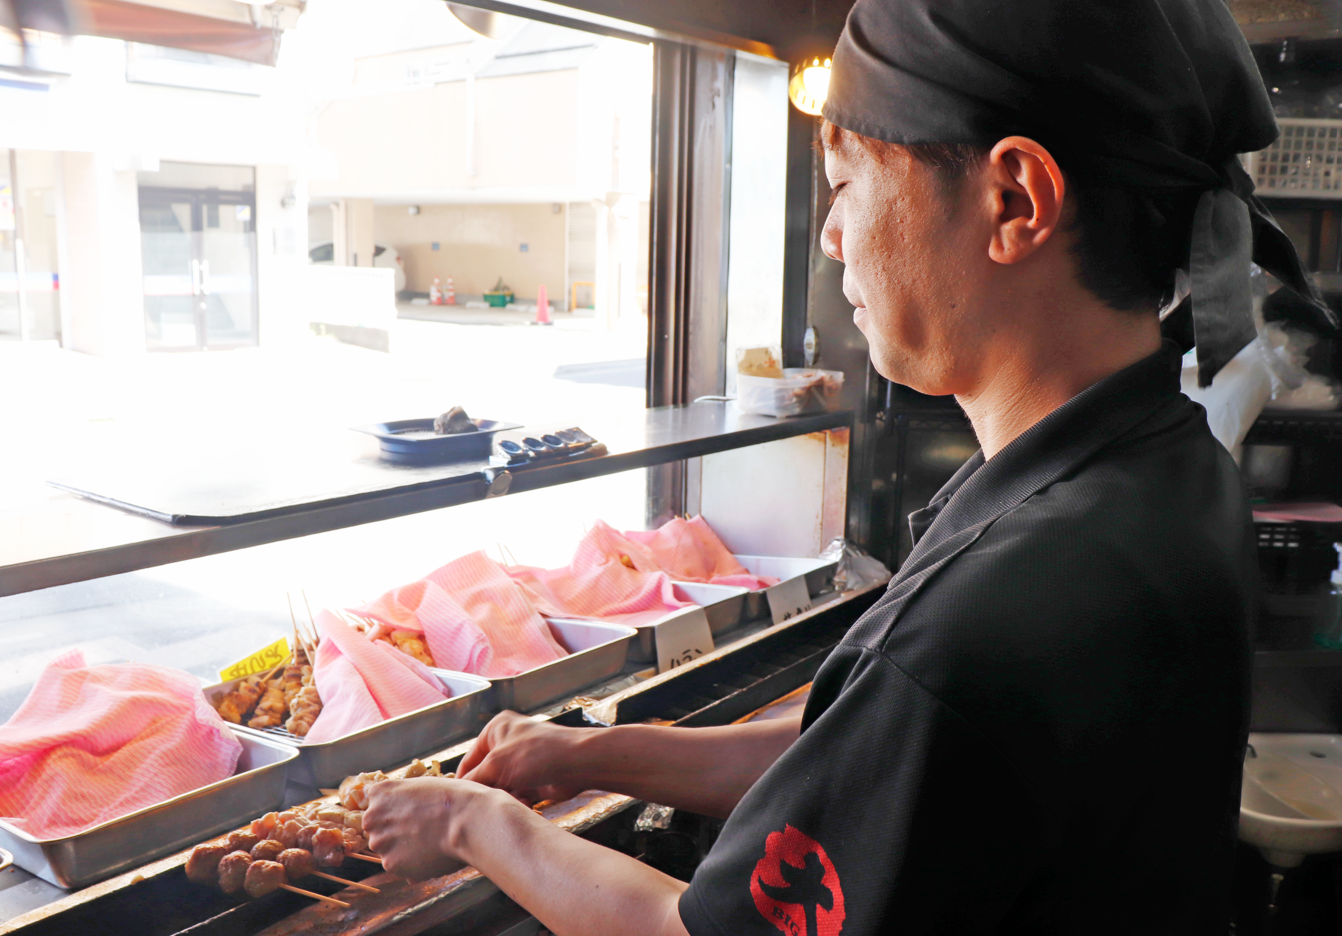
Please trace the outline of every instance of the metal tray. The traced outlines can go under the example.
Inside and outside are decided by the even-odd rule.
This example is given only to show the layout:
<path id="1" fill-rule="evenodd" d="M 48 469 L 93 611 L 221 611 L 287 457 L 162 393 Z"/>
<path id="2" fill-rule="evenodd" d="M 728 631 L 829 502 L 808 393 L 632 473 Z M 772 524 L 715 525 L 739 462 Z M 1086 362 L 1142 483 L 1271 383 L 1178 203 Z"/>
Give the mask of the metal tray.
<path id="1" fill-rule="evenodd" d="M 520 424 L 483 419 L 473 419 L 479 432 L 437 435 L 433 430 L 434 418 L 391 421 L 358 427 L 353 429 L 379 438 L 382 459 L 398 463 L 422 465 L 456 461 L 485 460 L 491 455 L 495 433 L 521 428 Z"/>
<path id="2" fill-rule="evenodd" d="M 284 800 L 287 764 L 298 756 L 292 747 L 270 739 L 233 730 L 243 747 L 234 776 L 72 835 L 56 839 L 39 840 L 0 819 L 0 847 L 12 852 L 16 865 L 61 888 L 76 890 L 165 856 L 219 832 L 236 827 L 268 811 L 279 808 Z"/>
<path id="3" fill-rule="evenodd" d="M 777 577 L 780 585 L 791 579 L 804 576 L 809 594 L 813 598 L 832 589 L 834 572 L 838 561 L 826 561 L 822 559 L 736 555 L 735 559 L 752 574 Z M 748 592 L 745 603 L 745 619 L 752 620 L 771 617 L 768 599 L 769 588 L 756 591 Z"/>
<path id="4" fill-rule="evenodd" d="M 546 619 L 554 638 L 571 653 L 567 656 L 514 676 L 491 679 L 497 709 L 524 712 L 534 711 L 593 683 L 615 676 L 623 669 L 629 645 L 637 633 L 634 628 L 623 625 L 599 622 L 562 619 Z"/>
<path id="5" fill-rule="evenodd" d="M 490 706 L 489 681 L 481 677 L 447 670 L 433 669 L 434 675 L 454 694 L 449 699 L 393 718 L 330 741 L 310 743 L 281 729 L 257 729 L 237 725 L 237 731 L 297 748 L 298 760 L 289 768 L 289 777 L 295 783 L 318 788 L 334 787 L 351 774 L 393 767 L 414 757 L 449 745 L 479 731 L 488 715 L 495 710 Z M 206 699 L 212 701 L 233 688 L 237 680 L 204 688 Z"/>
<path id="6" fill-rule="evenodd" d="M 709 624 L 710 632 L 714 637 L 741 624 L 749 590 L 739 587 L 697 583 L 673 582 L 674 594 L 678 599 L 689 601 L 704 608 Z M 636 627 L 637 634 L 629 646 L 628 661 L 635 663 L 655 662 L 657 658 L 655 631 L 663 621 L 681 612 L 675 611 L 656 621 Z"/>

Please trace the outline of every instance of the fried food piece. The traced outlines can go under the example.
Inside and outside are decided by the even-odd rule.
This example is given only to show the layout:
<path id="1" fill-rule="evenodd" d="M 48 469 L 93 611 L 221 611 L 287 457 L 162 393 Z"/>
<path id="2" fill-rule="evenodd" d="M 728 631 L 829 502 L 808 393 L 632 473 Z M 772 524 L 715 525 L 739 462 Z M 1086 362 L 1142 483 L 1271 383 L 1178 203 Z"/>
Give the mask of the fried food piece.
<path id="1" fill-rule="evenodd" d="M 254 834 L 263 840 L 270 838 L 279 826 L 278 814 L 274 812 L 270 812 L 252 822 L 249 829 Z"/>
<path id="2" fill-rule="evenodd" d="M 439 435 L 454 434 L 479 431 L 478 427 L 460 406 L 454 406 L 434 419 L 434 432 Z"/>
<path id="3" fill-rule="evenodd" d="M 215 885 L 218 881 L 218 867 L 221 860 L 229 851 L 226 845 L 219 843 L 208 843 L 194 847 L 184 867 L 188 879 L 198 884 Z"/>
<path id="4" fill-rule="evenodd" d="M 345 859 L 345 839 L 341 831 L 335 829 L 323 828 L 314 833 L 311 850 L 315 861 L 318 865 L 325 867 L 335 867 L 341 865 Z"/>
<path id="5" fill-rule="evenodd" d="M 273 679 L 266 684 L 264 694 L 256 707 L 255 714 L 248 722 L 249 727 L 260 729 L 280 726 L 284 720 L 287 709 L 287 704 L 280 680 Z"/>
<path id="6" fill-rule="evenodd" d="M 391 641 L 396 648 L 419 661 L 427 666 L 434 666 L 435 664 L 422 635 L 412 631 L 399 630 L 391 632 Z"/>
<path id="7" fill-rule="evenodd" d="M 230 851 L 239 851 L 250 852 L 261 840 L 261 838 L 249 831 L 240 830 L 230 834 L 225 841 Z"/>
<path id="8" fill-rule="evenodd" d="M 251 851 L 251 855 L 255 861 L 275 861 L 280 853 L 285 850 L 285 846 L 282 842 L 272 839 L 266 839 L 256 845 Z"/>
<path id="9" fill-rule="evenodd" d="M 296 839 L 294 847 L 309 850 L 313 848 L 313 839 L 317 832 L 321 830 L 321 826 L 314 824 L 303 826 Z"/>
<path id="10" fill-rule="evenodd" d="M 218 878 L 220 890 L 227 894 L 234 894 L 243 888 L 247 871 L 253 860 L 248 852 L 240 851 L 231 851 L 220 860 L 218 867 Z"/>
<path id="11" fill-rule="evenodd" d="M 253 898 L 259 898 L 278 889 L 287 882 L 284 864 L 270 860 L 256 860 L 247 869 L 244 880 L 244 886 L 247 894 Z"/>
<path id="12" fill-rule="evenodd" d="M 231 723 L 240 724 L 260 697 L 262 690 L 259 685 L 259 677 L 250 677 L 237 685 L 235 689 L 226 694 L 217 707 L 220 716 Z"/>
<path id="13" fill-rule="evenodd" d="M 343 805 L 350 809 L 364 810 L 368 807 L 367 788 L 389 778 L 381 770 L 358 774 L 344 779 L 340 786 L 338 792 L 338 798 Z"/>
<path id="14" fill-rule="evenodd" d="M 317 867 L 311 852 L 305 849 L 291 848 L 282 852 L 278 859 L 284 867 L 287 878 L 291 881 L 297 880 L 312 874 Z"/>
<path id="15" fill-rule="evenodd" d="M 403 775 L 405 779 L 411 779 L 424 776 L 428 774 L 428 766 L 418 759 L 414 759 L 411 764 L 406 767 Z"/>

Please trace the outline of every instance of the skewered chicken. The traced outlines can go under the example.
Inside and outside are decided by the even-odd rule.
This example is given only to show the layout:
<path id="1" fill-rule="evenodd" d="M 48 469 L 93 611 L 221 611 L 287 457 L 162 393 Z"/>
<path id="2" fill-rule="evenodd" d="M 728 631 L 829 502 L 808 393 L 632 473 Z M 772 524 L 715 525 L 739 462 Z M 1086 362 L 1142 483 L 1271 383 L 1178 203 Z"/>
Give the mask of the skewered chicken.
<path id="1" fill-rule="evenodd" d="M 217 710 L 225 720 L 238 725 L 257 702 L 260 697 L 262 690 L 259 684 L 259 678 L 253 677 L 239 683 L 231 692 L 227 693 L 219 705 Z"/>
<path id="2" fill-rule="evenodd" d="M 230 851 L 250 852 L 261 840 L 259 836 L 249 831 L 240 830 L 229 834 L 225 842 Z"/>
<path id="3" fill-rule="evenodd" d="M 220 861 L 229 851 L 226 845 L 214 843 L 199 846 L 193 850 L 186 863 L 185 869 L 188 879 L 196 883 L 213 885 L 219 882 L 218 870 Z"/>
<path id="4" fill-rule="evenodd" d="M 316 687 L 310 685 L 304 687 L 295 695 L 290 704 L 290 717 L 285 724 L 285 729 L 296 736 L 305 737 L 323 708 Z"/>
<path id="5" fill-rule="evenodd" d="M 265 684 L 264 694 L 256 707 L 255 714 L 248 722 L 249 727 L 261 729 L 280 726 L 283 722 L 287 706 L 281 681 L 277 679 L 272 679 Z"/>
<path id="6" fill-rule="evenodd" d="M 298 880 L 315 872 L 317 868 L 315 861 L 310 851 L 304 849 L 292 848 L 281 852 L 278 859 L 283 866 L 289 880 Z"/>
<path id="7" fill-rule="evenodd" d="M 257 844 L 250 853 L 253 859 L 257 861 L 275 861 L 278 857 L 285 849 L 284 844 L 276 840 L 268 839 Z"/>
<path id="8" fill-rule="evenodd" d="M 367 788 L 390 778 L 380 770 L 354 775 L 346 778 L 342 781 L 338 790 L 338 798 L 341 804 L 349 809 L 366 810 L 368 805 Z"/>
<path id="9" fill-rule="evenodd" d="M 346 839 L 340 830 L 329 828 L 319 828 L 313 836 L 311 849 L 314 859 L 318 865 L 326 867 L 335 867 L 340 865 L 344 862 L 346 853 Z"/>
<path id="10" fill-rule="evenodd" d="M 220 889 L 227 894 L 235 893 L 243 888 L 247 871 L 253 860 L 247 852 L 239 851 L 231 851 L 220 860 L 218 867 L 218 880 Z"/>
<path id="11" fill-rule="evenodd" d="M 270 812 L 250 823 L 249 831 L 264 840 L 270 838 L 280 825 L 278 813 Z"/>
<path id="12" fill-rule="evenodd" d="M 278 889 L 287 882 L 284 864 L 271 860 L 256 860 L 247 869 L 244 881 L 244 887 L 248 895 L 253 898 L 259 898 Z"/>

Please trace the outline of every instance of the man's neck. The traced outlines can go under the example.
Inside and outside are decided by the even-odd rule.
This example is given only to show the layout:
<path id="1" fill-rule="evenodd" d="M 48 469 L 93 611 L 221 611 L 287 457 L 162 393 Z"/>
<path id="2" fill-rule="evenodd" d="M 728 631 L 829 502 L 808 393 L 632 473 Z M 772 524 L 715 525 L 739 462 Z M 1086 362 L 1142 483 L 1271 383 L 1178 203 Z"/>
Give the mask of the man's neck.
<path id="1" fill-rule="evenodd" d="M 1159 326 L 1154 317 L 1134 313 L 1115 319 L 1112 313 L 1101 318 L 1104 327 L 1069 334 L 1041 333 L 1035 341 L 1019 341 L 988 354 L 983 378 L 973 392 L 955 395 L 972 423 L 986 459 L 993 457 L 1017 437 L 1088 387 L 1158 351 L 1160 344 Z"/>

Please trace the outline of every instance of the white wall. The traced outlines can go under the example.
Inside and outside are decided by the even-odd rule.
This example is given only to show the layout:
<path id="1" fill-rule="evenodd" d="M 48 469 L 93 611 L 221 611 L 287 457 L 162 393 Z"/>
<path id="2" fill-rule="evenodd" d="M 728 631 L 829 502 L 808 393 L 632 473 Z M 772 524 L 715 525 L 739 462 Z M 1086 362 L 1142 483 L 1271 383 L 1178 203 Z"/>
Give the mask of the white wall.
<path id="1" fill-rule="evenodd" d="M 138 354 L 146 351 L 136 176 L 132 169 L 119 169 L 108 154 L 69 152 L 62 154 L 58 190 L 58 246 L 61 274 L 61 313 L 63 346 L 80 352 L 110 356 Z"/>
<path id="2" fill-rule="evenodd" d="M 308 220 L 306 187 L 302 180 L 292 178 L 290 168 L 282 165 L 261 165 L 256 167 L 256 211 L 259 345 L 269 348 L 293 344 L 304 339 L 309 333 L 304 284 L 307 270 Z M 292 205 L 284 207 L 285 196 L 293 197 Z"/>

